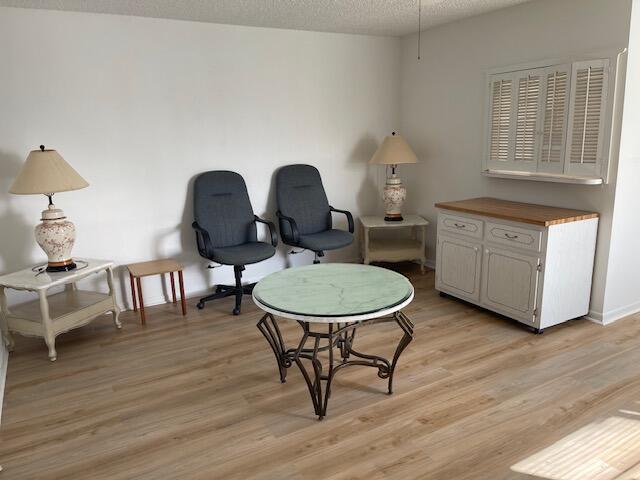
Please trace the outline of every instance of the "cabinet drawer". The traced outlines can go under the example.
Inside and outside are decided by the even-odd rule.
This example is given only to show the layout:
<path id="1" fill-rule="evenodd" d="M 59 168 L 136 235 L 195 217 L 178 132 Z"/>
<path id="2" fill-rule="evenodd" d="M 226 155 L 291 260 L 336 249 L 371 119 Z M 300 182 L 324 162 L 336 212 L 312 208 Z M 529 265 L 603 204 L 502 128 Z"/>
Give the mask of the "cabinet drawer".
<path id="1" fill-rule="evenodd" d="M 483 222 L 480 220 L 455 216 L 444 213 L 439 213 L 439 230 L 480 239 L 482 238 L 482 232 Z"/>
<path id="2" fill-rule="evenodd" d="M 540 252 L 541 242 L 542 232 L 536 230 L 528 229 L 490 222 L 486 223 L 486 233 L 485 237 L 487 241 L 530 251 Z"/>

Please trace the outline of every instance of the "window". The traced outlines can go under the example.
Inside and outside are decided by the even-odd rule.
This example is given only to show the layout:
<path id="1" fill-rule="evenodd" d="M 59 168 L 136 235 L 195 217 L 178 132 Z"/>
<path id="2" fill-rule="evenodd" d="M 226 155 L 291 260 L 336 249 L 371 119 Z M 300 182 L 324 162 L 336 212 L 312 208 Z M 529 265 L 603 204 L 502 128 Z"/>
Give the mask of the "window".
<path id="1" fill-rule="evenodd" d="M 571 65 L 559 67 L 553 67 L 545 71 L 545 88 L 543 112 L 541 149 L 538 166 L 538 171 L 553 173 L 562 173 L 564 169 L 563 161 L 565 148 L 566 126 L 568 115 L 569 84 L 571 72 Z"/>
<path id="2" fill-rule="evenodd" d="M 569 173 L 588 175 L 596 175 L 602 154 L 602 139 L 605 93 L 607 79 L 606 62 L 580 62 L 575 64 L 572 85 L 573 94 L 571 98 L 570 116 L 571 120 L 568 129 L 568 137 L 570 144 L 567 150 Z"/>
<path id="3" fill-rule="evenodd" d="M 532 73 L 518 79 L 517 104 L 515 147 L 515 162 L 533 162 L 536 158 L 536 134 L 538 130 L 538 114 L 540 98 L 540 93 L 541 75 L 536 73 Z"/>
<path id="4" fill-rule="evenodd" d="M 485 167 L 488 172 L 507 173 L 534 173 L 541 176 L 601 178 L 604 164 L 604 139 L 606 103 L 609 68 L 607 59 L 586 61 L 492 74 L 489 78 L 489 113 L 488 144 Z"/>
<path id="5" fill-rule="evenodd" d="M 490 156 L 492 161 L 502 162 L 506 162 L 510 159 L 509 140 L 510 132 L 512 96 L 512 82 L 511 78 L 502 78 L 492 81 L 491 133 Z"/>

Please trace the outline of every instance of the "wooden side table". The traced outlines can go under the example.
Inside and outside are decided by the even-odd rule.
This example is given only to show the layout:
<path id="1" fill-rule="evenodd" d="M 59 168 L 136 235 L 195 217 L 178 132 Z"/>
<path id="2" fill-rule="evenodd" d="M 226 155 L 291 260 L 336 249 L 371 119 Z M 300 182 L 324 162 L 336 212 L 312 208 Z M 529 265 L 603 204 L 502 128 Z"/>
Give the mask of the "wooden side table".
<path id="1" fill-rule="evenodd" d="M 58 358 L 55 346 L 55 337 L 60 334 L 87 324 L 96 317 L 106 313 L 111 313 L 116 327 L 121 328 L 119 317 L 120 310 L 116 303 L 113 274 L 113 262 L 103 260 L 87 259 L 81 260 L 76 261 L 78 268 L 67 272 L 56 272 L 36 271 L 30 268 L 6 275 L 0 277 L 0 323 L 9 351 L 13 350 L 14 343 L 11 332 L 27 336 L 42 337 L 48 347 L 50 360 L 54 361 Z M 109 290 L 108 294 L 76 289 L 76 282 L 88 276 L 105 271 Z M 6 300 L 5 289 L 33 291 L 38 294 L 39 299 L 9 308 Z M 64 291 L 48 296 L 47 292 L 51 287 L 65 286 Z"/>
<path id="2" fill-rule="evenodd" d="M 361 244 L 363 261 L 366 265 L 376 261 L 396 262 L 412 260 L 419 260 L 423 274 L 426 266 L 426 229 L 429 224 L 427 220 L 417 215 L 403 215 L 403 221 L 385 221 L 383 215 L 380 216 L 361 216 L 360 221 L 363 228 L 363 235 Z M 386 238 L 379 236 L 371 235 L 371 231 L 378 230 L 406 229 L 411 228 L 411 236 L 406 238 Z M 418 229 L 421 234 L 418 236 Z"/>
<path id="3" fill-rule="evenodd" d="M 141 281 L 142 277 L 153 275 L 160 275 L 169 273 L 171 285 L 173 303 L 177 304 L 174 273 L 178 272 L 182 312 L 183 316 L 186 315 L 186 303 L 184 290 L 183 267 L 180 263 L 172 259 L 162 259 L 126 265 L 130 274 L 130 281 L 133 301 L 134 311 L 137 312 L 138 308 L 136 297 L 136 284 L 137 286 L 137 295 L 139 304 L 141 324 L 145 325 L 146 321 Z"/>

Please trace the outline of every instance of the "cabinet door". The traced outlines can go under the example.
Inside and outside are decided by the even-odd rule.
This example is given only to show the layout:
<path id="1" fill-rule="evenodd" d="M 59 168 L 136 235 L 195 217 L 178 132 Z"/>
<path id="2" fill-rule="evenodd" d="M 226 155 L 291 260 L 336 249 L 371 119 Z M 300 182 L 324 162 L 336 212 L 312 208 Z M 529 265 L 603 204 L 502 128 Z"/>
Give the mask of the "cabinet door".
<path id="1" fill-rule="evenodd" d="M 480 278 L 482 250 L 481 245 L 445 235 L 439 235 L 438 242 L 436 269 L 436 288 L 451 294 L 464 297 L 472 300 L 479 301 L 480 293 Z"/>
<path id="2" fill-rule="evenodd" d="M 484 257 L 482 291 L 482 304 L 488 308 L 497 310 L 510 316 L 532 323 L 534 319 L 540 260 L 539 256 L 528 256 L 497 248 L 489 247 L 484 250 Z"/>

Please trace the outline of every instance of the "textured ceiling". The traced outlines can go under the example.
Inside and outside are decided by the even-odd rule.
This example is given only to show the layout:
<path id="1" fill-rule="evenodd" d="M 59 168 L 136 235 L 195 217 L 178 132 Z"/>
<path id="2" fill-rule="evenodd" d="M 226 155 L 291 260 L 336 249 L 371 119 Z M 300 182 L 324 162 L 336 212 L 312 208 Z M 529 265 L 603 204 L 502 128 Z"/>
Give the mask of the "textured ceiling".
<path id="1" fill-rule="evenodd" d="M 416 32 L 418 28 L 418 0 L 0 0 L 0 6 L 33 8 L 127 15 L 266 27 L 332 32 L 379 35 L 400 36 Z M 528 0 L 422 0 L 422 29 L 524 2 Z"/>

